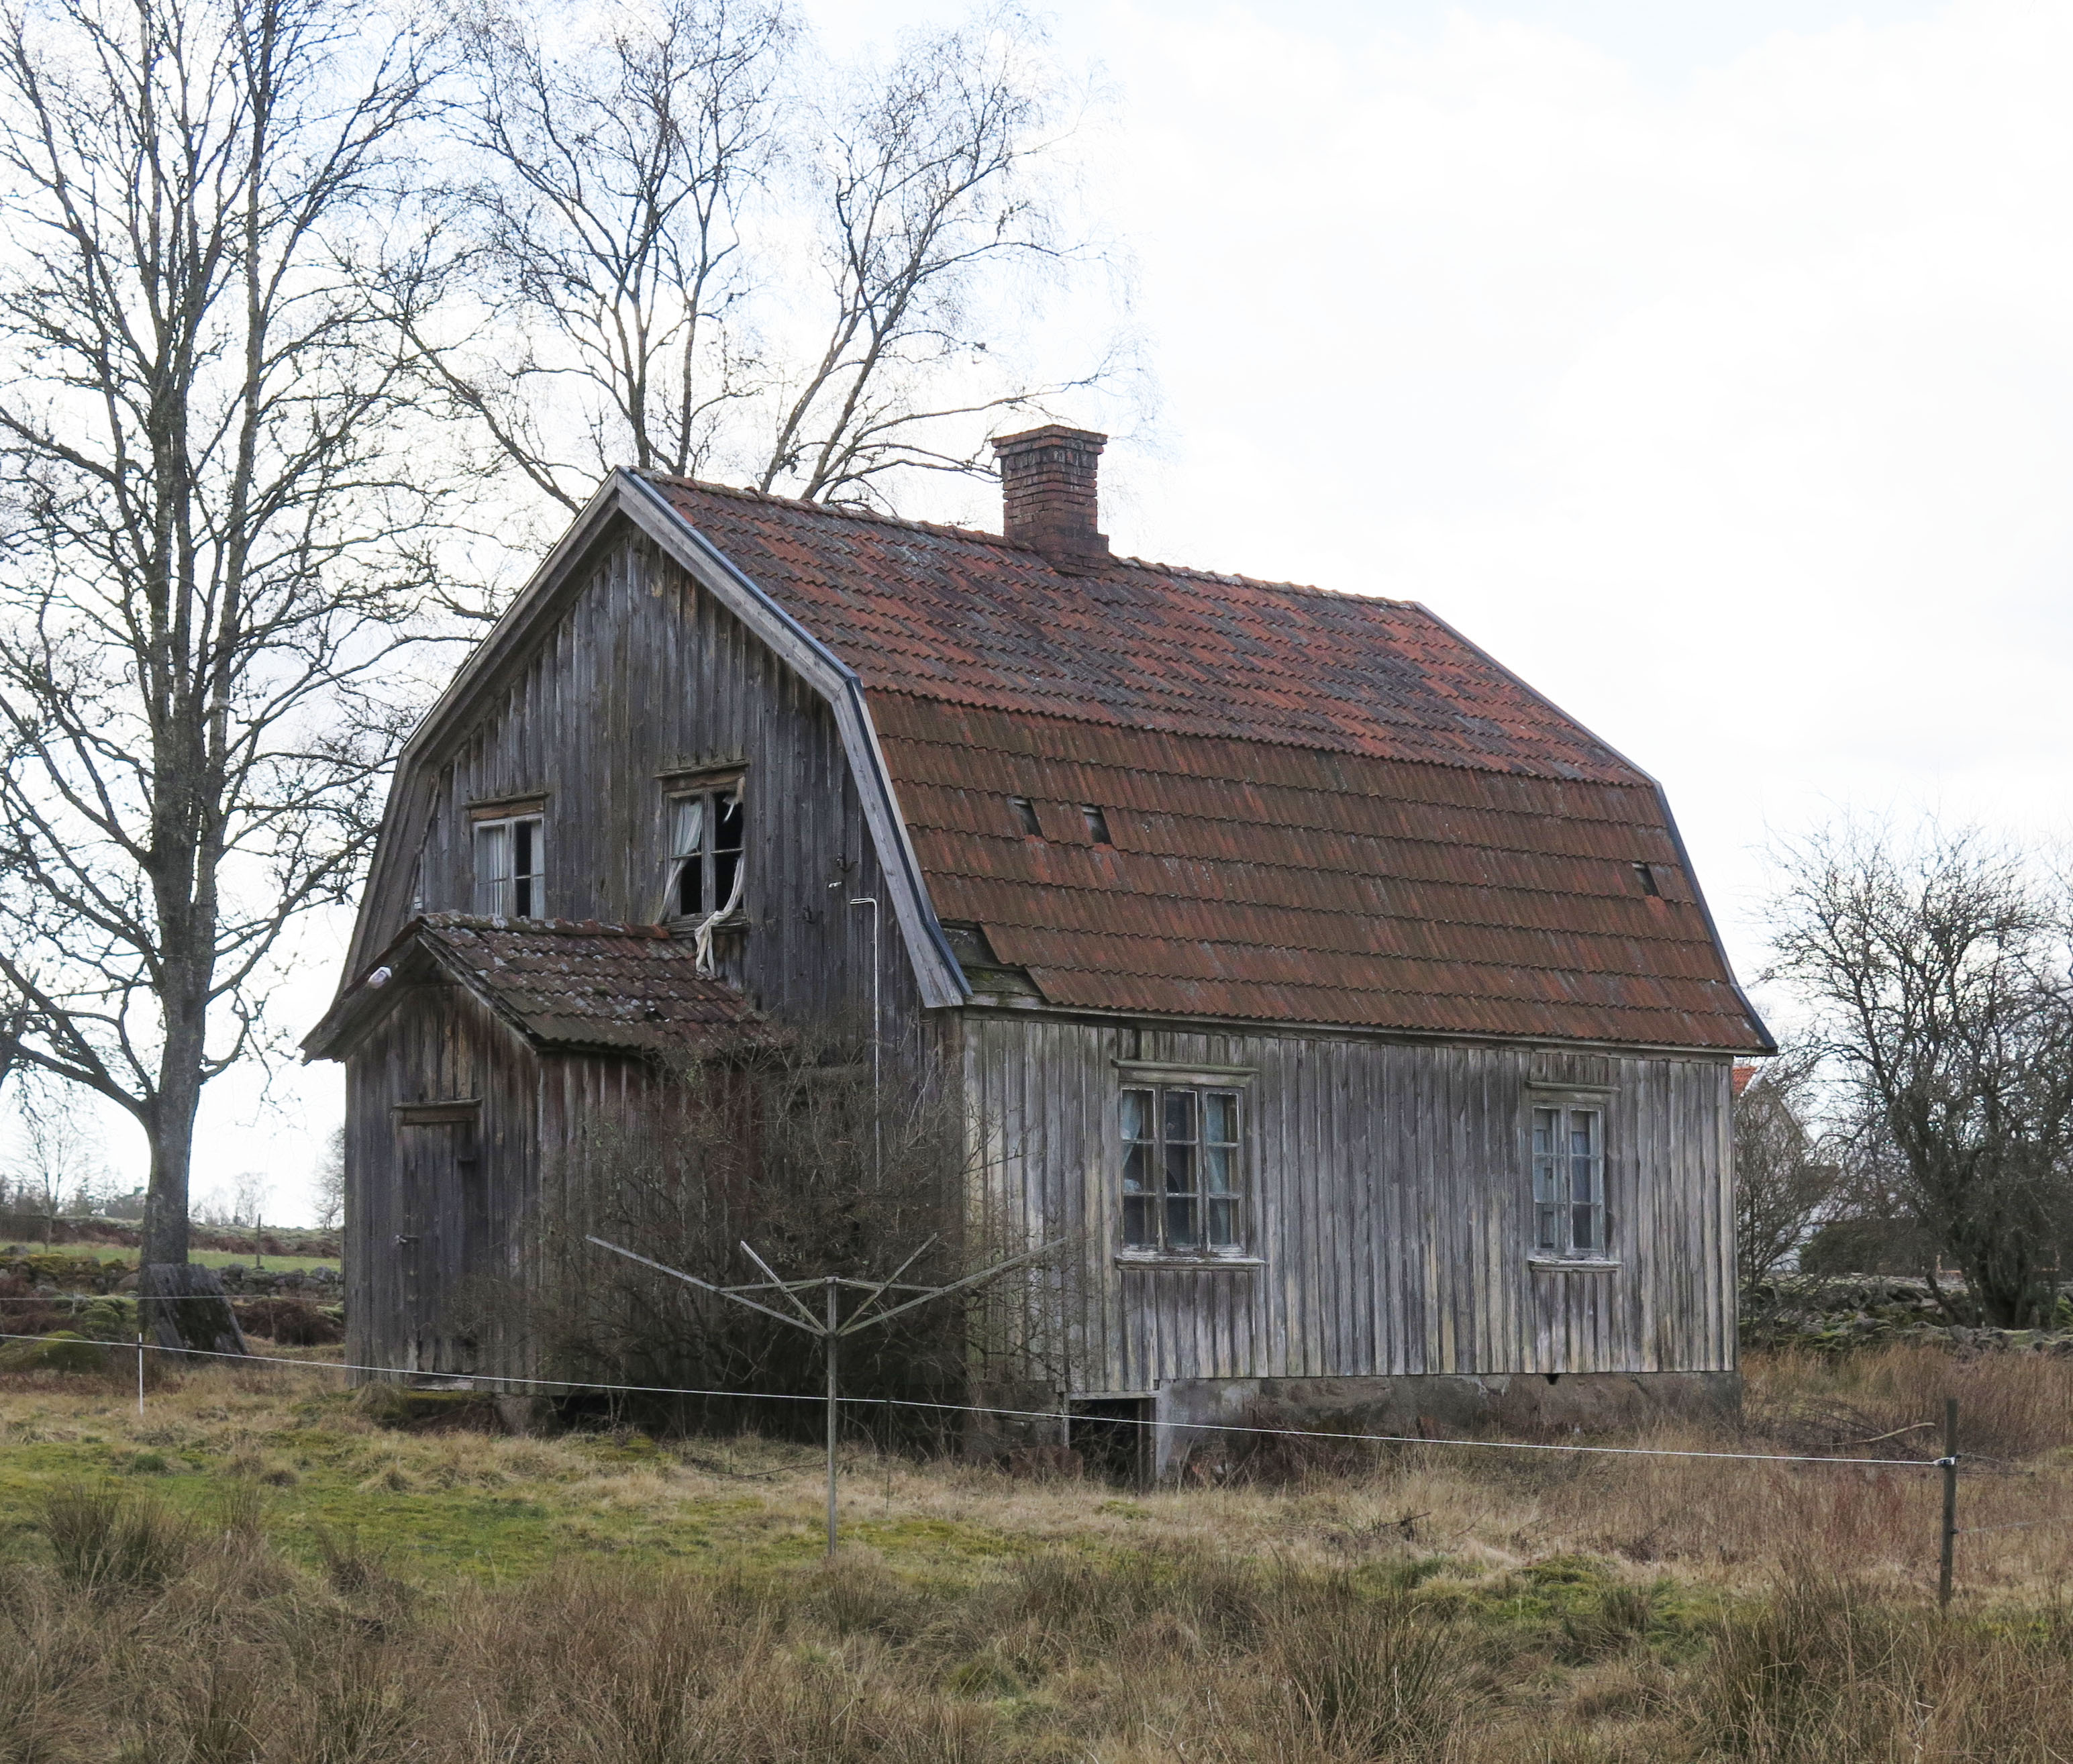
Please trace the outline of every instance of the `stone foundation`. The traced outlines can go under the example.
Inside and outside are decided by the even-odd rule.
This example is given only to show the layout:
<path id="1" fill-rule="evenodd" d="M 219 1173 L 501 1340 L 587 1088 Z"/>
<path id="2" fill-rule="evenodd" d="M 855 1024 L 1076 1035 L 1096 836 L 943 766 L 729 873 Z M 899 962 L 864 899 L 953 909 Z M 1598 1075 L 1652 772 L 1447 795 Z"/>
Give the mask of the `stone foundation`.
<path id="1" fill-rule="evenodd" d="M 1162 1387 L 1151 1399 L 1156 1471 L 1163 1478 L 1185 1468 L 1223 1461 L 1244 1449 L 1247 1436 L 1219 1432 L 1219 1427 L 1313 1428 L 1328 1432 L 1420 1436 L 1469 1432 L 1537 1440 L 1570 1431 L 1601 1432 L 1630 1428 L 1666 1418 L 1728 1416 L 1739 1409 L 1742 1387 L 1738 1372 L 1700 1372 L 1502 1375 L 1180 1381 Z"/>

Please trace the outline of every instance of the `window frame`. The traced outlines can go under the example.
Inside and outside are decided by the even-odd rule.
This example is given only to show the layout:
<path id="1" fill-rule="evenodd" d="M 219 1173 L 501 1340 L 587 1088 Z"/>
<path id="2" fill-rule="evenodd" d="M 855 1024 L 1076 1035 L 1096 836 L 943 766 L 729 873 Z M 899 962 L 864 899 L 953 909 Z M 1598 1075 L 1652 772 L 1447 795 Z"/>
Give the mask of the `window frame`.
<path id="1" fill-rule="evenodd" d="M 1610 1097 L 1605 1093 L 1539 1088 L 1529 1094 L 1526 1126 L 1529 1254 L 1535 1265 L 1598 1267 L 1612 1265 L 1611 1234 L 1613 1222 L 1607 1181 L 1610 1164 L 1606 1131 Z M 1587 1149 L 1577 1150 L 1575 1138 L 1579 1117 L 1589 1119 Z M 1589 1242 L 1578 1241 L 1579 1215 L 1588 1219 Z M 1587 1199 L 1578 1200 L 1578 1174 L 1585 1176 Z M 1543 1120 L 1552 1128 L 1543 1149 Z"/>
<path id="2" fill-rule="evenodd" d="M 1257 1264 L 1249 1251 L 1253 1230 L 1253 1190 L 1249 1159 L 1249 1074 L 1163 1070 L 1118 1061 L 1120 1075 L 1115 1113 L 1119 1259 L 1129 1262 Z M 1225 1237 L 1212 1242 L 1214 1210 L 1221 1207 L 1230 1219 Z M 1186 1186 L 1171 1186 L 1171 1175 L 1180 1164 L 1186 1165 Z M 1214 1186 L 1215 1154 L 1222 1153 L 1222 1187 Z M 1145 1222 L 1133 1239 L 1133 1208 Z M 1148 1115 L 1133 1105 L 1137 1098 L 1149 1098 Z M 1192 1222 L 1185 1230 L 1176 1230 L 1175 1221 L 1184 1216 Z M 1176 1111 L 1173 1103 L 1187 1098 L 1186 1107 Z"/>
<path id="3" fill-rule="evenodd" d="M 540 920 L 548 917 L 545 910 L 546 888 L 543 806 L 534 806 L 505 813 L 476 814 L 471 816 L 470 854 L 473 880 L 472 901 L 476 917 Z M 501 876 L 485 877 L 483 856 L 490 835 L 501 834 L 505 854 Z M 521 875 L 517 868 L 521 828 L 531 830 L 531 867 Z M 527 896 L 525 911 L 518 909 L 521 889 Z M 496 890 L 493 898 L 485 905 L 485 889 Z"/>
<path id="4" fill-rule="evenodd" d="M 744 913 L 748 880 L 746 772 L 740 771 L 667 780 L 663 786 L 663 818 L 666 869 L 662 918 L 669 923 L 695 925 L 732 923 Z M 687 804 L 703 803 L 698 853 L 680 851 L 680 818 Z M 720 804 L 730 798 L 735 805 L 739 844 L 722 848 L 717 841 L 722 820 Z M 698 865 L 699 906 L 686 908 L 683 889 L 689 865 L 694 857 Z M 718 888 L 723 859 L 731 855 L 734 861 L 725 894 Z M 727 912 L 729 894 L 733 896 L 732 913 Z"/>

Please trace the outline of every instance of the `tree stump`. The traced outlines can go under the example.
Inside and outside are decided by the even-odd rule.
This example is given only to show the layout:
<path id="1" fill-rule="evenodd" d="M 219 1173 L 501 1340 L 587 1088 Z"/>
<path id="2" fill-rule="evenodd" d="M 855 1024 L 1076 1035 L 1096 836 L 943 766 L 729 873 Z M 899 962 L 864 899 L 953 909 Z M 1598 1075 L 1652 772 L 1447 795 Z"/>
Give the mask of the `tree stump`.
<path id="1" fill-rule="evenodd" d="M 146 1265 L 141 1269 L 137 1287 L 140 1325 L 148 1338 L 162 1349 L 241 1356 L 249 1351 L 235 1313 L 215 1270 L 191 1263 Z"/>

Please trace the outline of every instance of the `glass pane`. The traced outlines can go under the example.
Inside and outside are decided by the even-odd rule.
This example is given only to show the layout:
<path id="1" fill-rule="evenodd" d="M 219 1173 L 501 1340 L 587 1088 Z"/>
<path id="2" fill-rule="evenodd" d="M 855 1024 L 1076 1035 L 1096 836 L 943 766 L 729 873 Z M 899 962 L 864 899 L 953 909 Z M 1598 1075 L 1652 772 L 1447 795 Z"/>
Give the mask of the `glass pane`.
<path id="1" fill-rule="evenodd" d="M 1576 1111 L 1572 1113 L 1570 1125 L 1570 1151 L 1572 1156 L 1588 1156 L 1595 1152 L 1597 1117 L 1595 1111 Z"/>
<path id="2" fill-rule="evenodd" d="M 1169 1197 L 1166 1202 L 1166 1239 L 1168 1248 L 1192 1248 L 1198 1247 L 1195 1216 L 1195 1204 L 1192 1197 Z"/>
<path id="3" fill-rule="evenodd" d="M 1595 1202 L 1597 1199 L 1596 1160 L 1587 1157 L 1580 1157 L 1571 1160 L 1571 1201 L 1581 1204 Z"/>
<path id="4" fill-rule="evenodd" d="M 1122 1094 L 1122 1131 L 1126 1141 L 1144 1141 L 1152 1139 L 1152 1093 L 1146 1090 L 1126 1090 Z"/>
<path id="5" fill-rule="evenodd" d="M 1156 1247 L 1152 1223 L 1152 1202 L 1148 1197 L 1126 1197 L 1123 1202 L 1123 1229 L 1124 1242 L 1127 1247 L 1140 1248 Z"/>
<path id="6" fill-rule="evenodd" d="M 1560 1111 L 1551 1109 L 1535 1109 L 1533 1112 L 1532 1135 L 1532 1152 L 1535 1159 L 1553 1156 L 1556 1149 Z"/>
<path id="7" fill-rule="evenodd" d="M 1204 1138 L 1208 1143 L 1230 1145 L 1238 1143 L 1237 1096 L 1234 1093 L 1211 1091 L 1204 1094 Z"/>
<path id="8" fill-rule="evenodd" d="M 1164 1135 L 1168 1142 L 1192 1142 L 1196 1139 L 1195 1122 L 1196 1094 L 1189 1090 L 1169 1090 L 1164 1093 Z"/>
<path id="9" fill-rule="evenodd" d="M 1533 1170 L 1534 1195 L 1537 1201 L 1552 1201 L 1559 1198 L 1558 1162 L 1552 1157 L 1535 1157 Z"/>
<path id="10" fill-rule="evenodd" d="M 1213 1247 L 1220 1248 L 1235 1247 L 1238 1244 L 1237 1200 L 1230 1198 L 1213 1198 L 1207 1202 L 1209 1240 Z"/>
<path id="11" fill-rule="evenodd" d="M 1144 1143 L 1131 1144 L 1126 1150 L 1123 1168 L 1123 1191 L 1127 1195 L 1145 1192 L 1148 1186 L 1149 1147 Z"/>
<path id="12" fill-rule="evenodd" d="M 1205 1149 L 1206 1190 L 1212 1194 L 1232 1194 L 1237 1193 L 1235 1152 L 1233 1148 L 1213 1145 Z"/>
<path id="13" fill-rule="evenodd" d="M 476 834 L 476 911 L 480 914 L 494 916 L 507 911 L 504 885 L 509 874 L 509 827 L 506 822 L 478 826 Z"/>
<path id="14" fill-rule="evenodd" d="M 1193 1194 L 1196 1189 L 1196 1147 L 1168 1141 L 1164 1148 L 1164 1164 L 1166 1190 L 1170 1194 Z"/>
<path id="15" fill-rule="evenodd" d="M 672 858 L 678 858 L 702 851 L 706 800 L 703 797 L 693 796 L 673 799 L 674 825 L 672 830 Z"/>
<path id="16" fill-rule="evenodd" d="M 1595 1224 L 1597 1209 L 1589 1206 L 1577 1206 L 1572 1209 L 1574 1247 L 1579 1251 L 1591 1251 L 1597 1247 Z"/>
<path id="17" fill-rule="evenodd" d="M 535 883 L 538 868 L 538 822 L 532 821 L 521 821 L 514 823 L 512 829 L 513 858 L 513 912 L 517 917 L 528 918 L 538 916 Z"/>
<path id="18" fill-rule="evenodd" d="M 1564 1247 L 1561 1234 L 1562 1213 L 1558 1206 L 1543 1204 L 1537 1208 L 1537 1225 L 1536 1243 L 1539 1250 L 1558 1254 Z"/>

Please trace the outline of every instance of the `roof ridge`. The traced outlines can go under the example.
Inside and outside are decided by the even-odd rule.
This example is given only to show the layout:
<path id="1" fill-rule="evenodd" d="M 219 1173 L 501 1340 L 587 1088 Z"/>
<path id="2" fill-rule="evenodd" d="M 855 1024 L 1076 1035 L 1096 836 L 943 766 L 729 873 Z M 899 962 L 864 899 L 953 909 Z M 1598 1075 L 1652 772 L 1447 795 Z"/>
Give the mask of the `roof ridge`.
<path id="1" fill-rule="evenodd" d="M 895 515 L 859 504 L 830 504 L 674 474 L 640 473 L 650 482 L 714 494 L 755 505 L 786 509 L 831 519 L 865 521 L 880 525 L 976 542 L 1023 554 L 1048 565 L 1052 561 L 1040 549 L 997 532 Z M 1137 571 L 1221 585 L 1313 596 L 1335 601 L 1371 604 L 1424 612 L 1422 604 L 1409 599 L 1326 587 L 1317 584 L 1262 578 L 1111 553 L 1098 567 L 1078 567 L 1072 573 L 1075 579 L 1099 580 L 1117 571 Z"/>

